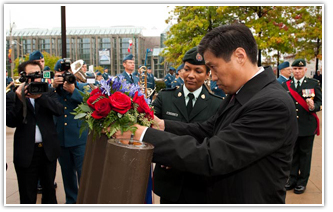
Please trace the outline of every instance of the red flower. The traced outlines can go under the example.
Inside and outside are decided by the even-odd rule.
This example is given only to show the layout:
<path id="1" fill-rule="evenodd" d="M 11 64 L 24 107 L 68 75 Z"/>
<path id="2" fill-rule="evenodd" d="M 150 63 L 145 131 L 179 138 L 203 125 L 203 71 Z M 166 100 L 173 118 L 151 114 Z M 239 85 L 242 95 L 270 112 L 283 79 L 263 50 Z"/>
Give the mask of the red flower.
<path id="1" fill-rule="evenodd" d="M 96 119 L 100 119 L 103 118 L 107 116 L 111 110 L 111 106 L 110 101 L 108 98 L 102 98 L 94 104 L 95 108 L 95 110 L 91 115 L 92 117 Z"/>
<path id="2" fill-rule="evenodd" d="M 102 94 L 102 93 L 99 88 L 95 88 L 97 89 L 92 90 L 90 94 L 90 96 L 92 96 L 98 94 Z"/>
<path id="3" fill-rule="evenodd" d="M 125 114 L 130 108 L 131 110 L 131 101 L 130 97 L 125 94 L 118 91 L 116 92 L 110 96 L 109 97 L 111 104 L 113 110 L 121 114 Z"/>
<path id="4" fill-rule="evenodd" d="M 90 96 L 87 101 L 88 106 L 94 109 L 95 109 L 95 104 L 92 103 L 95 102 L 98 98 L 102 96 L 103 95 L 99 95 L 95 94 L 97 95 Z"/>
<path id="5" fill-rule="evenodd" d="M 133 98 L 133 102 L 139 105 L 139 107 L 137 109 L 139 113 L 145 113 L 147 116 L 148 117 L 152 119 L 154 118 L 154 114 L 153 110 L 149 107 L 145 100 L 143 95 L 139 97 L 138 95 L 138 91 L 137 91 L 134 96 Z"/>

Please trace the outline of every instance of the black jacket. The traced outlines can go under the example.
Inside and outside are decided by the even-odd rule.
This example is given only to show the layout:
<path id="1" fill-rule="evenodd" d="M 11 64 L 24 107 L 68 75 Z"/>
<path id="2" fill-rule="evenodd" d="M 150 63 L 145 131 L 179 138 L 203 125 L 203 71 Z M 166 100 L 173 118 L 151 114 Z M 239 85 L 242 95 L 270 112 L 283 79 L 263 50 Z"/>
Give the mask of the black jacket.
<path id="1" fill-rule="evenodd" d="M 14 135 L 14 164 L 23 167 L 28 167 L 31 163 L 34 150 L 36 125 L 37 124 L 41 132 L 44 150 L 47 157 L 50 161 L 57 159 L 60 154 L 60 144 L 57 138 L 57 134 L 53 118 L 53 115 L 58 116 L 63 115 L 63 108 L 61 104 L 57 99 L 56 93 L 54 92 L 53 88 L 49 88 L 49 92 L 44 94 L 35 100 L 35 110 L 28 98 L 26 98 L 27 104 L 27 124 L 23 124 L 23 105 L 14 92 L 7 93 L 6 98 L 6 125 L 9 127 L 16 128 Z"/>
<path id="2" fill-rule="evenodd" d="M 284 187 L 290 172 L 292 157 L 292 152 L 298 132 L 295 108 L 291 98 L 277 81 L 270 66 L 246 83 L 229 104 L 231 97 L 229 96 L 223 101 L 217 113 L 204 123 L 191 123 L 187 124 L 179 122 L 165 120 L 165 132 L 149 128 L 142 139 L 154 145 L 153 161 L 185 171 L 207 176 L 207 193 L 208 203 L 219 204 L 278 204 L 285 203 L 286 191 Z"/>

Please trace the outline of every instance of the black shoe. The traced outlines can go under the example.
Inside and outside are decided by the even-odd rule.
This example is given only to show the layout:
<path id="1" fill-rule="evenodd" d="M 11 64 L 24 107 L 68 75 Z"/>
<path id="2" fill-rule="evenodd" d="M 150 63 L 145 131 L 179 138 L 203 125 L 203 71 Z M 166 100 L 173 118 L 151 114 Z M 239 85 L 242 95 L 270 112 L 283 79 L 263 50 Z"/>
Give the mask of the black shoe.
<path id="1" fill-rule="evenodd" d="M 37 192 L 38 194 L 42 194 L 42 189 L 41 185 L 38 185 L 37 188 Z"/>
<path id="2" fill-rule="evenodd" d="M 295 188 L 296 184 L 292 184 L 288 182 L 288 183 L 285 184 L 285 189 L 287 190 L 291 190 Z"/>
<path id="3" fill-rule="evenodd" d="M 304 193 L 305 189 L 306 191 L 306 186 L 297 186 L 296 188 L 295 186 L 294 193 L 296 194 L 300 194 Z"/>
<path id="4" fill-rule="evenodd" d="M 54 188 L 57 188 L 57 184 L 58 183 L 54 182 Z"/>

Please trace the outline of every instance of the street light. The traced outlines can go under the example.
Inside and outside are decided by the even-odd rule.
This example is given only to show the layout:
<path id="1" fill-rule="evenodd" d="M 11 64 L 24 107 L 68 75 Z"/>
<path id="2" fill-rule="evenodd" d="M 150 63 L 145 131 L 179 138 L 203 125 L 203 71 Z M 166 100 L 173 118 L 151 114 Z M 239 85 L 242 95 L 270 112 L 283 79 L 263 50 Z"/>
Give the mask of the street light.
<path id="1" fill-rule="evenodd" d="M 19 41 L 13 40 L 11 44 L 14 45 L 15 43 L 19 45 L 20 46 L 21 54 L 22 59 L 21 57 L 20 62 L 21 64 L 21 58 L 23 63 L 24 59 L 23 50 L 23 44 L 18 42 Z M 21 43 L 22 41 L 22 36 L 21 38 Z"/>

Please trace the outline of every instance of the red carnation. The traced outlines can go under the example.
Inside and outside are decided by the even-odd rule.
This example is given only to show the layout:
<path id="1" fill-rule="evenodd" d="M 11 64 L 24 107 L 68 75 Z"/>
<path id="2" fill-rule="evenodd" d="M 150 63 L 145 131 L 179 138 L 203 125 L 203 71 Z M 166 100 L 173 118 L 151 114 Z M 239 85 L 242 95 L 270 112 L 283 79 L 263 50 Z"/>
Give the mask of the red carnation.
<path id="1" fill-rule="evenodd" d="M 131 101 L 130 97 L 125 94 L 118 91 L 116 92 L 110 96 L 109 97 L 111 104 L 113 110 L 121 114 L 125 114 L 130 108 L 131 110 Z"/>

